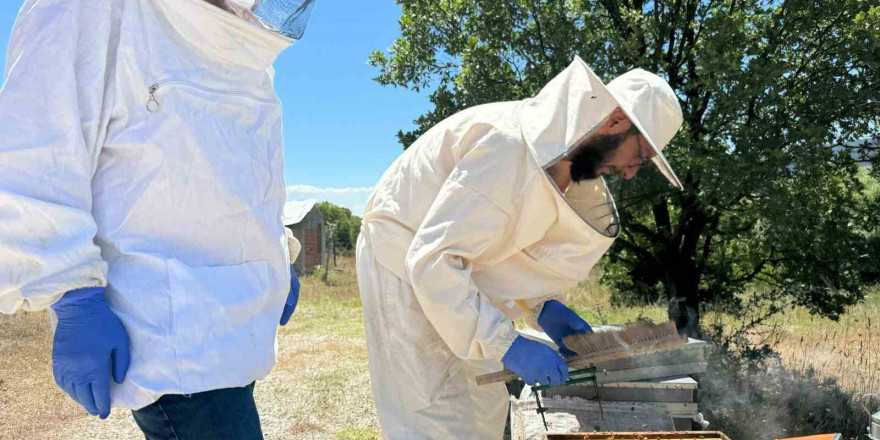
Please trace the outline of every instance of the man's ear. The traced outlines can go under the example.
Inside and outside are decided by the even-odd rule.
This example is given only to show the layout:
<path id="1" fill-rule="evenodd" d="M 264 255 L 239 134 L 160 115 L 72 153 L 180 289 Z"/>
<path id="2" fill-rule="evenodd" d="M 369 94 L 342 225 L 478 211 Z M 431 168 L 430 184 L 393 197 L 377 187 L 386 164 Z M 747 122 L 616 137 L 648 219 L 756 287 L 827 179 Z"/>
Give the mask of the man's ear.
<path id="1" fill-rule="evenodd" d="M 614 109 L 603 127 L 607 134 L 620 134 L 629 130 L 632 124 L 627 115 L 618 107 Z"/>

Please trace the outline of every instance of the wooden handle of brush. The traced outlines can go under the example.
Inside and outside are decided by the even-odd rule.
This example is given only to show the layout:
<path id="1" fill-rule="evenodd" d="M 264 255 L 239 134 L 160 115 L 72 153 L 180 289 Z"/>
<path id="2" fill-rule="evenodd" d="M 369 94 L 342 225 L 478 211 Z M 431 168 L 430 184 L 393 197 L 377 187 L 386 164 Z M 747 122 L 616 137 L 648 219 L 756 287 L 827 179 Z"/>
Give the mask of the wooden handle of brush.
<path id="1" fill-rule="evenodd" d="M 676 335 L 652 341 L 650 344 L 640 345 L 632 345 L 628 347 L 620 347 L 603 351 L 566 359 L 569 368 L 580 368 L 590 366 L 591 364 L 632 357 L 639 354 L 649 353 L 686 345 L 688 341 L 688 337 L 681 335 Z M 499 382 L 505 382 L 515 380 L 519 377 L 517 374 L 505 369 L 505 370 L 493 373 L 484 374 L 476 377 L 476 382 L 478 386 Z"/>
<path id="2" fill-rule="evenodd" d="M 505 369 L 504 370 L 497 372 L 481 375 L 476 377 L 476 382 L 478 386 L 499 382 L 506 382 L 513 381 L 519 378 L 517 374 L 509 370 Z"/>

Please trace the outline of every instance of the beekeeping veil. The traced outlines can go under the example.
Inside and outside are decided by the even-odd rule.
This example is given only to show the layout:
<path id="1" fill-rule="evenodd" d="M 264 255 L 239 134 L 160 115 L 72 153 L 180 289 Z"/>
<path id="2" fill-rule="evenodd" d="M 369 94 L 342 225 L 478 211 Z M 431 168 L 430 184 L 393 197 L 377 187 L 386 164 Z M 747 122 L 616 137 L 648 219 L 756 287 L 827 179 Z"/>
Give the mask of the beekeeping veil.
<path id="1" fill-rule="evenodd" d="M 542 168 L 547 169 L 569 155 L 601 127 L 616 108 L 620 107 L 657 153 L 653 160 L 673 185 L 681 189 L 681 184 L 661 152 L 681 126 L 682 116 L 678 102 L 671 88 L 662 78 L 640 69 L 635 69 L 620 76 L 606 86 L 581 58 L 575 57 L 574 61 L 541 90 L 537 96 L 525 102 L 520 119 L 523 135 L 534 157 Z M 601 177 L 572 184 L 564 193 L 565 199 L 575 212 L 596 231 L 608 237 L 615 237 L 619 231 L 617 210 L 605 179 Z"/>
<path id="2" fill-rule="evenodd" d="M 301 39 L 305 31 L 316 0 L 229 0 L 238 15 L 252 21 L 257 20 L 266 28 L 292 39 Z"/>

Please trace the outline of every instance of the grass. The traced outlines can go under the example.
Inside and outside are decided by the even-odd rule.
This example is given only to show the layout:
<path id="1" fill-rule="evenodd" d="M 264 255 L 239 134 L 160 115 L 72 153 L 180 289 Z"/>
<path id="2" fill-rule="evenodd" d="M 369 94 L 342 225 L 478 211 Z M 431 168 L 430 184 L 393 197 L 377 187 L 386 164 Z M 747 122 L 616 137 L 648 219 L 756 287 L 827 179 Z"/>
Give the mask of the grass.
<path id="1" fill-rule="evenodd" d="M 336 440 L 379 440 L 382 438 L 380 434 L 374 430 L 369 428 L 346 428 L 336 433 Z"/>
<path id="2" fill-rule="evenodd" d="M 814 370 L 819 378 L 834 378 L 842 388 L 857 395 L 880 394 L 880 286 L 876 286 L 868 292 L 864 302 L 853 307 L 836 322 L 829 319 L 812 316 L 807 310 L 799 308 L 774 319 L 772 323 L 783 329 L 783 334 L 774 348 L 781 356 L 783 365 L 797 371 Z"/>
<path id="3" fill-rule="evenodd" d="M 321 273 L 303 276 L 300 302 L 291 322 L 279 330 L 279 355 L 276 369 L 267 377 L 256 384 L 255 393 L 266 440 L 321 439 L 369 440 L 381 438 L 370 387 L 361 308 L 352 259 L 339 259 L 341 271 L 331 271 L 328 285 L 321 280 Z M 106 422 L 89 416 L 56 387 L 51 373 L 51 337 L 46 312 L 0 316 L 0 439 L 107 439 L 122 440 L 143 438 L 127 410 L 116 409 Z"/>
<path id="4" fill-rule="evenodd" d="M 607 288 L 595 280 L 601 279 L 601 267 L 595 267 L 591 273 L 591 279 L 582 283 L 565 293 L 565 298 L 568 305 L 592 325 L 622 324 L 635 321 L 639 319 L 648 319 L 655 322 L 663 322 L 668 320 L 666 307 L 659 305 L 650 305 L 638 307 L 618 307 L 612 304 L 611 295 Z"/>
<path id="5" fill-rule="evenodd" d="M 864 439 L 864 429 L 868 425 L 867 412 L 880 410 L 880 383 L 880 285 L 868 290 L 864 302 L 852 307 L 837 322 L 811 315 L 806 309 L 796 308 L 777 316 L 746 334 L 751 342 L 768 342 L 778 354 L 778 360 L 770 359 L 763 371 L 744 371 L 741 365 L 713 356 L 708 372 L 700 377 L 701 403 L 704 412 L 716 429 L 720 429 L 736 440 L 783 438 L 830 432 L 844 433 L 844 438 Z M 598 283 L 584 282 L 568 293 L 569 304 L 590 323 L 606 324 L 627 323 L 639 318 L 647 318 L 656 322 L 667 320 L 665 306 L 617 307 L 611 304 L 609 291 Z M 710 312 L 704 316 L 705 322 L 721 321 L 727 334 L 742 326 L 743 322 Z"/>
<path id="6" fill-rule="evenodd" d="M 352 258 L 339 258 L 340 269 L 330 271 L 329 282 L 324 284 L 321 272 L 302 277 L 302 296 L 292 322 L 279 330 L 279 357 L 277 366 L 271 375 L 257 384 L 256 397 L 267 439 L 316 439 L 365 440 L 380 439 L 381 435 L 370 388 L 361 307 Z M 142 438 L 126 411 L 115 410 L 109 421 L 101 421 L 87 416 L 55 386 L 51 373 L 51 340 L 45 313 L 0 316 L 0 438 L 54 439 L 59 438 Z M 768 326 L 779 330 L 775 348 L 781 355 L 782 365 L 798 373 L 812 370 L 819 379 L 835 378 L 842 388 L 857 394 L 880 393 L 880 290 L 880 285 L 869 293 L 865 302 L 852 308 L 837 322 L 814 317 L 800 308 L 775 318 Z M 667 319 L 665 306 L 615 307 L 606 288 L 595 282 L 585 282 L 565 294 L 572 307 L 593 325 L 622 323 L 644 318 L 659 322 Z M 764 415 L 790 410 L 781 407 L 764 409 Z M 796 387 L 794 379 L 786 379 L 786 386 Z"/>
<path id="7" fill-rule="evenodd" d="M 340 270 L 332 270 L 326 284 L 322 280 L 323 272 L 303 276 L 300 303 L 291 323 L 281 329 L 279 336 L 279 360 L 275 370 L 266 381 L 272 384 L 275 391 L 259 408 L 270 405 L 285 408 L 279 419 L 287 425 L 281 438 L 333 438 L 354 440 L 380 438 L 378 420 L 376 416 L 369 380 L 361 304 L 352 259 L 339 258 Z"/>
<path id="8" fill-rule="evenodd" d="M 796 308 L 777 316 L 747 334 L 752 342 L 769 342 L 778 355 L 778 360 L 770 360 L 763 371 L 744 371 L 741 367 L 713 356 L 708 372 L 700 377 L 702 409 L 715 428 L 723 430 L 732 438 L 738 440 L 781 438 L 832 432 L 844 433 L 844 438 L 864 439 L 864 429 L 868 425 L 867 412 L 880 410 L 880 297 L 880 285 L 868 290 L 865 301 L 851 308 L 837 321 L 816 317 L 803 308 Z M 625 323 L 642 317 L 658 322 L 667 320 L 666 308 L 662 306 L 616 307 L 610 302 L 610 293 L 598 283 L 584 282 L 568 293 L 569 304 L 592 324 Z M 709 312 L 704 318 L 706 323 L 718 319 L 728 333 L 742 326 L 743 322 Z"/>
<path id="9" fill-rule="evenodd" d="M 781 357 L 782 365 L 795 371 L 805 372 L 811 369 L 819 379 L 834 378 L 841 388 L 858 396 L 869 394 L 880 394 L 880 284 L 868 290 L 865 301 L 852 307 L 837 322 L 812 315 L 804 308 L 798 308 L 777 316 L 750 333 L 753 341 L 768 340 Z M 665 305 L 650 305 L 638 307 L 616 307 L 611 303 L 609 290 L 596 281 L 587 281 L 566 293 L 568 304 L 591 324 L 617 324 L 631 322 L 641 318 L 662 322 L 668 319 Z M 718 317 L 708 312 L 706 320 L 721 319 L 728 329 L 743 324 L 726 317 Z M 592 279 L 601 278 L 601 268 L 595 268 Z"/>

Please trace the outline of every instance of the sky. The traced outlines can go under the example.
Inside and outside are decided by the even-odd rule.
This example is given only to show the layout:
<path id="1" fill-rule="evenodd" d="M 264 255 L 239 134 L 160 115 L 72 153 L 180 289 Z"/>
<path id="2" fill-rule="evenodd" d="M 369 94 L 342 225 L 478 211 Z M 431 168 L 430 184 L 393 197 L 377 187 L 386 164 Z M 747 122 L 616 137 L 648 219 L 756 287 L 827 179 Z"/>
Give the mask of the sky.
<path id="1" fill-rule="evenodd" d="M 362 215 L 370 191 L 385 170 L 403 150 L 396 137 L 397 130 L 413 128 L 413 120 L 431 108 L 427 96 L 399 88 L 383 87 L 372 80 L 379 70 L 366 63 L 371 50 L 386 50 L 400 33 L 397 22 L 401 8 L 391 0 L 318 0 L 304 37 L 280 56 L 275 65 L 277 90 L 284 107 L 285 177 L 289 200 L 313 199 L 327 200 L 351 209 L 355 215 Z M 9 36 L 19 8 L 24 0 L 1 0 L 0 5 L 0 45 L 3 49 L 0 66 L 5 73 L 5 56 Z"/>

